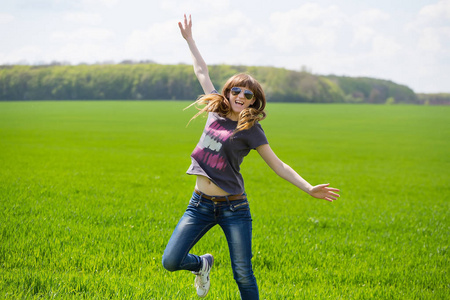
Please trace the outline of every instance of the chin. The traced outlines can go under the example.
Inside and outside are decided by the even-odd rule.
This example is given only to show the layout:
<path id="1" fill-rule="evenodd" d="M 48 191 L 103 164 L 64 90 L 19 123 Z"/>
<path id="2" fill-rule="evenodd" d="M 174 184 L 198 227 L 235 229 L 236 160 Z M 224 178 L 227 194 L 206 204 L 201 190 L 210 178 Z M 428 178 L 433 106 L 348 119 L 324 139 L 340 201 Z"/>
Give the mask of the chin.
<path id="1" fill-rule="evenodd" d="M 237 107 L 233 107 L 232 105 L 232 111 L 237 114 L 239 114 L 246 108 L 244 107 L 239 107 L 241 106 Z"/>
<path id="2" fill-rule="evenodd" d="M 245 109 L 241 109 L 237 110 L 233 109 L 233 113 L 237 115 L 241 115 L 239 114 Z"/>

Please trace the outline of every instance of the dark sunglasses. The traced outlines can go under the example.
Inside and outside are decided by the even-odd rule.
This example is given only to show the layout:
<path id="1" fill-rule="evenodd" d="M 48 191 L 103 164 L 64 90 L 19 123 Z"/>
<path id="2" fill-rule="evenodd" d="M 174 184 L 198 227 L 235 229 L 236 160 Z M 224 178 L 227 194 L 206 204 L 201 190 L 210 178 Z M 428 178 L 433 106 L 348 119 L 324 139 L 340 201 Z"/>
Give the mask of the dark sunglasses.
<path id="1" fill-rule="evenodd" d="M 244 95 L 246 99 L 250 100 L 253 99 L 254 95 L 250 90 L 245 89 L 244 91 Z M 232 87 L 231 90 L 231 94 L 235 96 L 239 95 L 241 93 L 242 89 L 238 87 Z"/>

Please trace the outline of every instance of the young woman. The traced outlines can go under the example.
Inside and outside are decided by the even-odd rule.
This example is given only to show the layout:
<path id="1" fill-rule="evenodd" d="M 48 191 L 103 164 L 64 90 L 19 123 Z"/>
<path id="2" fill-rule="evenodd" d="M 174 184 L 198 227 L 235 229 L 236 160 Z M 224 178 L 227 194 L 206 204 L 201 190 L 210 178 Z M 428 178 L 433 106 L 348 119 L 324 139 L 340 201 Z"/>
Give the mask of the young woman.
<path id="1" fill-rule="evenodd" d="M 327 184 L 312 186 L 291 168 L 280 160 L 271 149 L 259 121 L 265 118 L 264 110 L 266 103 L 264 92 L 259 83 L 249 75 L 239 74 L 230 78 L 224 86 L 221 94 L 217 93 L 210 79 L 207 66 L 197 48 L 192 36 L 192 18 L 187 19 L 185 14 L 184 23 L 178 22 L 183 38 L 187 41 L 193 60 L 194 71 L 206 95 L 195 102 L 206 106 L 193 118 L 204 112 L 208 112 L 208 117 L 204 131 L 197 146 L 191 155 L 192 164 L 186 173 L 196 176 L 196 183 L 194 192 L 186 210 L 175 229 L 164 252 L 162 263 L 168 271 L 189 270 L 196 275 L 195 284 L 198 296 L 205 297 L 209 290 L 210 285 L 209 274 L 214 261 L 211 253 L 200 256 L 188 253 L 191 249 L 207 231 L 217 224 L 223 229 L 228 243 L 234 278 L 239 288 L 241 299 L 259 299 L 258 289 L 251 262 L 252 254 L 251 246 L 252 222 L 248 203 L 240 170 L 240 164 L 251 149 L 255 149 L 269 166 L 277 174 L 313 197 L 330 201 L 337 200 L 339 190 L 331 187 Z"/>

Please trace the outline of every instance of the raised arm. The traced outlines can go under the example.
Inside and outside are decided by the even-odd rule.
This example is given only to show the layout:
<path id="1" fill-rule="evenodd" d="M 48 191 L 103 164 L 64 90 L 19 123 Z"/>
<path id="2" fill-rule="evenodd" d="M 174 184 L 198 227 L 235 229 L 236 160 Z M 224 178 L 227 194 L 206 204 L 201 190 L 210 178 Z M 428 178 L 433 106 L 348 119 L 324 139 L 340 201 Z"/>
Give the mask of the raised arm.
<path id="1" fill-rule="evenodd" d="M 181 33 L 183 37 L 187 42 L 193 59 L 193 63 L 194 71 L 200 84 L 202 87 L 205 94 L 210 94 L 214 90 L 215 90 L 211 80 L 209 74 L 208 68 L 197 47 L 193 38 L 192 33 L 192 22 L 190 14 L 188 20 L 185 14 L 184 16 L 184 24 L 181 22 L 178 23 Z"/>
<path id="2" fill-rule="evenodd" d="M 265 144 L 260 146 L 256 149 L 260 155 L 269 166 L 275 173 L 281 177 L 299 188 L 313 197 L 326 200 L 331 202 L 335 200 L 339 197 L 339 194 L 335 193 L 340 191 L 338 189 L 329 187 L 329 184 L 322 184 L 314 186 L 310 184 L 304 179 L 288 165 L 281 161 L 276 155 L 268 144 Z"/>

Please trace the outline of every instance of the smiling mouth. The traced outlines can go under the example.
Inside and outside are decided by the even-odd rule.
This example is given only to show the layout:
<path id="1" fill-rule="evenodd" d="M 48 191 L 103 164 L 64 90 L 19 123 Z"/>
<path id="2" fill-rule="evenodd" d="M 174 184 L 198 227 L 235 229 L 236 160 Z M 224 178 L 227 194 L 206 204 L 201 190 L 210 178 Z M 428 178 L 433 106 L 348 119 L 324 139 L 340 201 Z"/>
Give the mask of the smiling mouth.
<path id="1" fill-rule="evenodd" d="M 236 100 L 235 103 L 239 105 L 244 105 L 244 102 L 239 100 Z"/>

